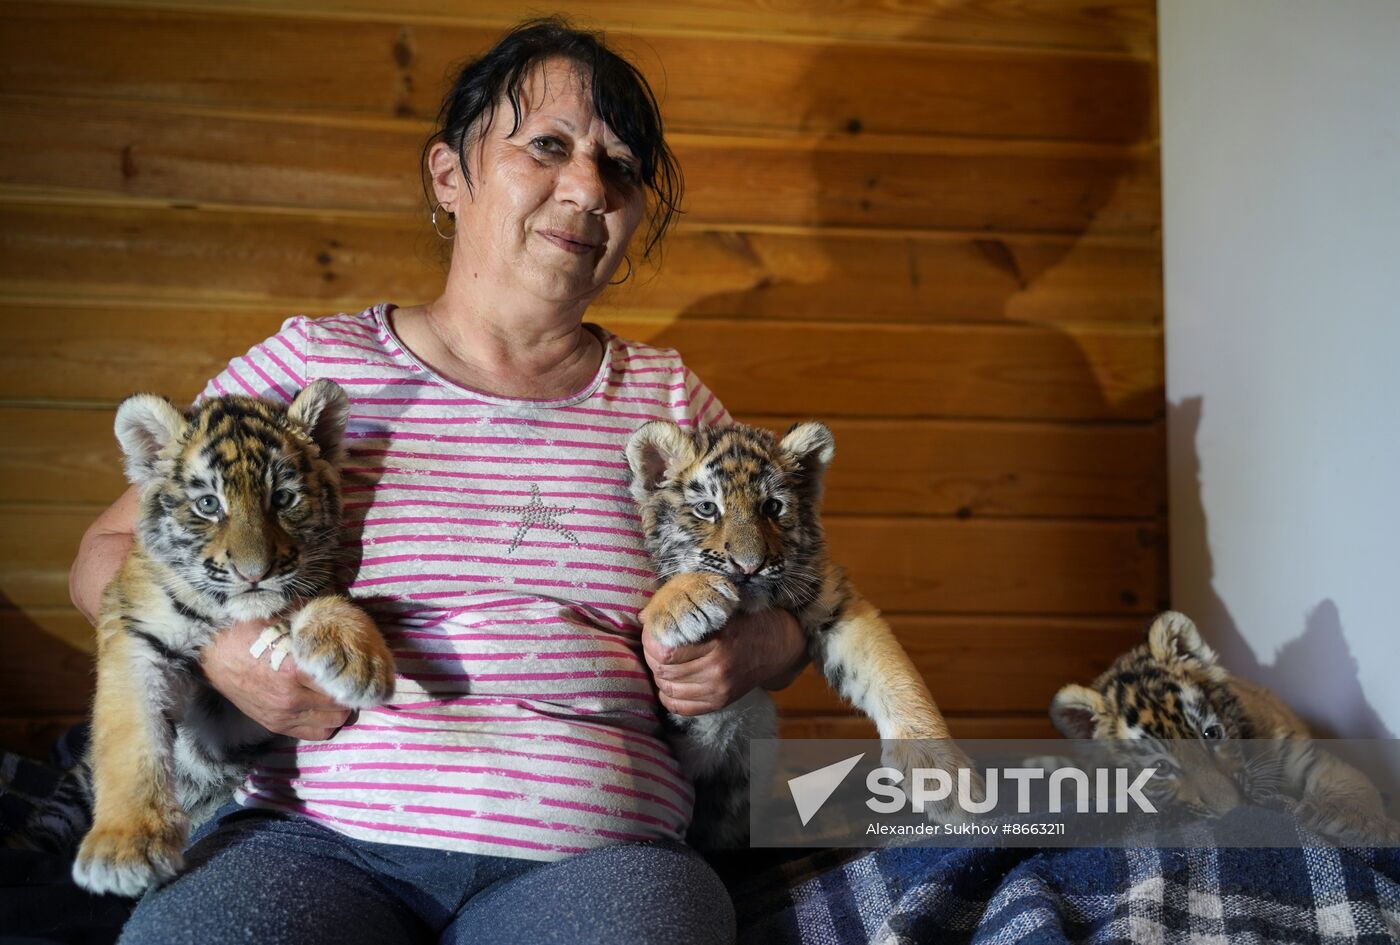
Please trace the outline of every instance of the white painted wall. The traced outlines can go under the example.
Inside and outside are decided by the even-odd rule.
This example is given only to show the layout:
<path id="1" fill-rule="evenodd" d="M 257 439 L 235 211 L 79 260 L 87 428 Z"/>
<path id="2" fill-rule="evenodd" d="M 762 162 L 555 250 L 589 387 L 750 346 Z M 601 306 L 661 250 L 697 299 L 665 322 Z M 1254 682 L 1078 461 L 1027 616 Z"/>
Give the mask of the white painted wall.
<path id="1" fill-rule="evenodd" d="M 1174 606 L 1193 616 L 1233 669 L 1269 685 L 1326 735 L 1355 738 L 1400 736 L 1400 0 L 1161 0 L 1159 5 L 1164 195 L 1167 388 L 1169 411 L 1172 589 Z"/>

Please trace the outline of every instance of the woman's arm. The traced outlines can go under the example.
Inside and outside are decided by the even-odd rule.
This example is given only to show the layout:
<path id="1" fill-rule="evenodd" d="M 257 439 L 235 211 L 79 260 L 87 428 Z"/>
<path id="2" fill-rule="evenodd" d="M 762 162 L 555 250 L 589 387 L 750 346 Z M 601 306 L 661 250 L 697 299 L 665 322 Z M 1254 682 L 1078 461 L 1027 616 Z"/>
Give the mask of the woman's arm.
<path id="1" fill-rule="evenodd" d="M 758 687 L 776 691 L 791 684 L 808 663 L 805 637 L 795 618 L 787 610 L 771 609 L 752 614 L 735 614 L 717 635 L 697 645 L 668 648 L 661 646 L 650 633 L 643 633 L 644 655 L 656 681 L 662 706 L 679 715 L 699 715 L 721 709 Z"/>
<path id="2" fill-rule="evenodd" d="M 217 634 L 201 655 L 207 681 L 245 714 L 272 732 L 308 740 L 325 740 L 348 719 L 348 710 L 337 705 L 298 671 L 289 653 L 277 672 L 268 661 L 253 658 L 248 651 L 265 626 L 273 621 L 238 623 Z M 88 527 L 70 572 L 70 595 L 76 608 L 95 625 L 104 588 L 118 573 L 133 543 L 140 491 L 133 485 Z"/>
<path id="3" fill-rule="evenodd" d="M 78 554 L 69 572 L 70 596 L 74 605 L 92 624 L 96 625 L 103 591 L 120 569 L 132 545 L 140 491 L 132 485 L 89 526 L 81 540 Z"/>

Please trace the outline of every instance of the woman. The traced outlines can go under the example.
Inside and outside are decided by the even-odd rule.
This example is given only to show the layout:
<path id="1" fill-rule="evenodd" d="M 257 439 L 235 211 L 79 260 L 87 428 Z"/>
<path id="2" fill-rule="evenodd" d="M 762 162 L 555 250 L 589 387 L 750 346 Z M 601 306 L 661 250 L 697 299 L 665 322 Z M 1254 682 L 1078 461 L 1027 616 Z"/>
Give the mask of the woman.
<path id="1" fill-rule="evenodd" d="M 279 672 L 248 654 L 259 626 L 235 626 L 208 649 L 205 669 L 212 683 L 253 719 L 302 741 L 267 754 L 231 809 L 190 846 L 187 872 L 141 902 L 123 936 L 126 942 L 251 940 L 261 942 L 727 941 L 734 937 L 733 910 L 714 872 L 681 843 L 691 798 L 662 739 L 644 657 L 668 709 L 693 715 L 718 708 L 757 685 L 784 686 L 803 665 L 801 632 L 784 612 L 756 615 L 704 645 L 668 652 L 643 647 L 637 616 L 652 582 L 625 488 L 622 446 L 631 430 L 652 417 L 688 424 L 728 422 L 724 409 L 671 351 L 631 343 L 582 324 L 587 307 L 615 277 L 652 200 L 645 254 L 654 249 L 674 211 L 677 176 L 646 81 L 593 37 L 544 20 L 518 29 L 461 72 L 425 154 L 436 228 L 454 246 L 445 291 L 427 305 L 402 308 L 385 303 L 355 315 L 293 320 L 211 382 L 206 394 L 242 391 L 283 398 L 318 376 L 336 379 L 351 395 L 346 523 L 359 535 L 359 567 L 349 592 L 375 614 L 399 662 L 394 704 L 353 719 L 285 663 Z M 130 544 L 136 498 L 128 492 L 89 529 L 73 571 L 73 599 L 89 617 Z"/>

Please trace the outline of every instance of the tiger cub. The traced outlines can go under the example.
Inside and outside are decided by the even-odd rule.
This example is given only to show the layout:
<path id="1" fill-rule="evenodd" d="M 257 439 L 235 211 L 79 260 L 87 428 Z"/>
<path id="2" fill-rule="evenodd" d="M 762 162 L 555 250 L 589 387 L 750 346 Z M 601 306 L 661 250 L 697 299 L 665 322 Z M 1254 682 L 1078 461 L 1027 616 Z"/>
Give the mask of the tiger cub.
<path id="1" fill-rule="evenodd" d="M 1208 816 L 1219 816 L 1248 800 L 1286 803 L 1305 827 L 1334 842 L 1353 845 L 1400 844 L 1400 827 L 1387 817 L 1381 793 L 1363 773 L 1315 745 L 1305 724 L 1281 700 L 1264 688 L 1229 674 L 1188 617 L 1170 610 L 1159 615 L 1150 626 L 1146 641 L 1120 657 L 1089 687 L 1073 684 L 1062 687 L 1052 701 L 1051 718 L 1058 730 L 1068 738 L 1158 742 L 1169 746 L 1174 763 L 1167 766 L 1162 799 Z M 1245 751 L 1248 745 L 1228 746 L 1231 739 L 1277 740 L 1265 750 Z"/>
<path id="2" fill-rule="evenodd" d="M 887 746 L 887 762 L 907 772 L 911 767 L 940 767 L 950 771 L 970 763 L 949 739 L 948 728 L 918 671 L 876 609 L 858 594 L 840 569 L 828 559 L 819 513 L 824 473 L 834 454 L 834 440 L 828 428 L 817 421 L 794 425 L 781 440 L 764 429 L 742 425 L 685 432 L 673 422 L 653 421 L 636 430 L 627 446 L 632 495 L 640 507 L 644 537 L 662 585 L 641 613 L 645 628 L 667 647 L 700 642 L 719 630 L 734 613 L 776 607 L 790 610 L 806 635 L 809 655 L 832 686 L 874 721 Z M 689 840 L 704 850 L 742 845 L 748 837 L 748 740 L 776 736 L 776 710 L 766 692 L 755 690 L 723 710 L 692 718 L 668 716 L 681 768 L 695 782 L 697 799 Z"/>
<path id="3" fill-rule="evenodd" d="M 347 413 L 346 394 L 333 382 L 320 379 L 301 391 L 287 407 L 240 395 L 210 398 L 185 413 L 163 398 L 143 393 L 127 398 L 118 409 L 115 425 L 129 479 L 141 489 L 134 544 L 118 574 L 104 591 L 97 628 L 97 680 L 88 763 L 94 797 L 93 820 L 71 871 L 76 882 L 90 891 L 133 896 L 177 873 L 191 822 L 199 824 L 229 798 L 258 750 L 273 736 L 210 687 L 200 671 L 200 653 L 220 629 L 236 621 L 273 617 L 304 601 L 290 618 L 288 645 L 301 670 L 346 708 L 381 705 L 394 691 L 393 660 L 371 617 L 342 597 L 329 595 L 339 545 L 341 440 Z"/>

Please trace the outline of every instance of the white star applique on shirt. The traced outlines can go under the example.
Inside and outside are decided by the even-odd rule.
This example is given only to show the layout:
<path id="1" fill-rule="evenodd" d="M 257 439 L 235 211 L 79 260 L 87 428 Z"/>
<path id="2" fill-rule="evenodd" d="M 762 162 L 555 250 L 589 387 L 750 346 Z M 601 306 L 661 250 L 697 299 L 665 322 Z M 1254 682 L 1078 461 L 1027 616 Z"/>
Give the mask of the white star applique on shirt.
<path id="1" fill-rule="evenodd" d="M 531 484 L 531 500 L 527 505 L 513 506 L 491 506 L 492 508 L 521 515 L 521 519 L 508 551 L 513 553 L 518 547 L 529 530 L 534 527 L 544 528 L 560 533 L 577 547 L 581 542 L 571 530 L 555 520 L 559 517 L 572 513 L 575 507 L 556 507 L 544 505 L 538 484 Z"/>

